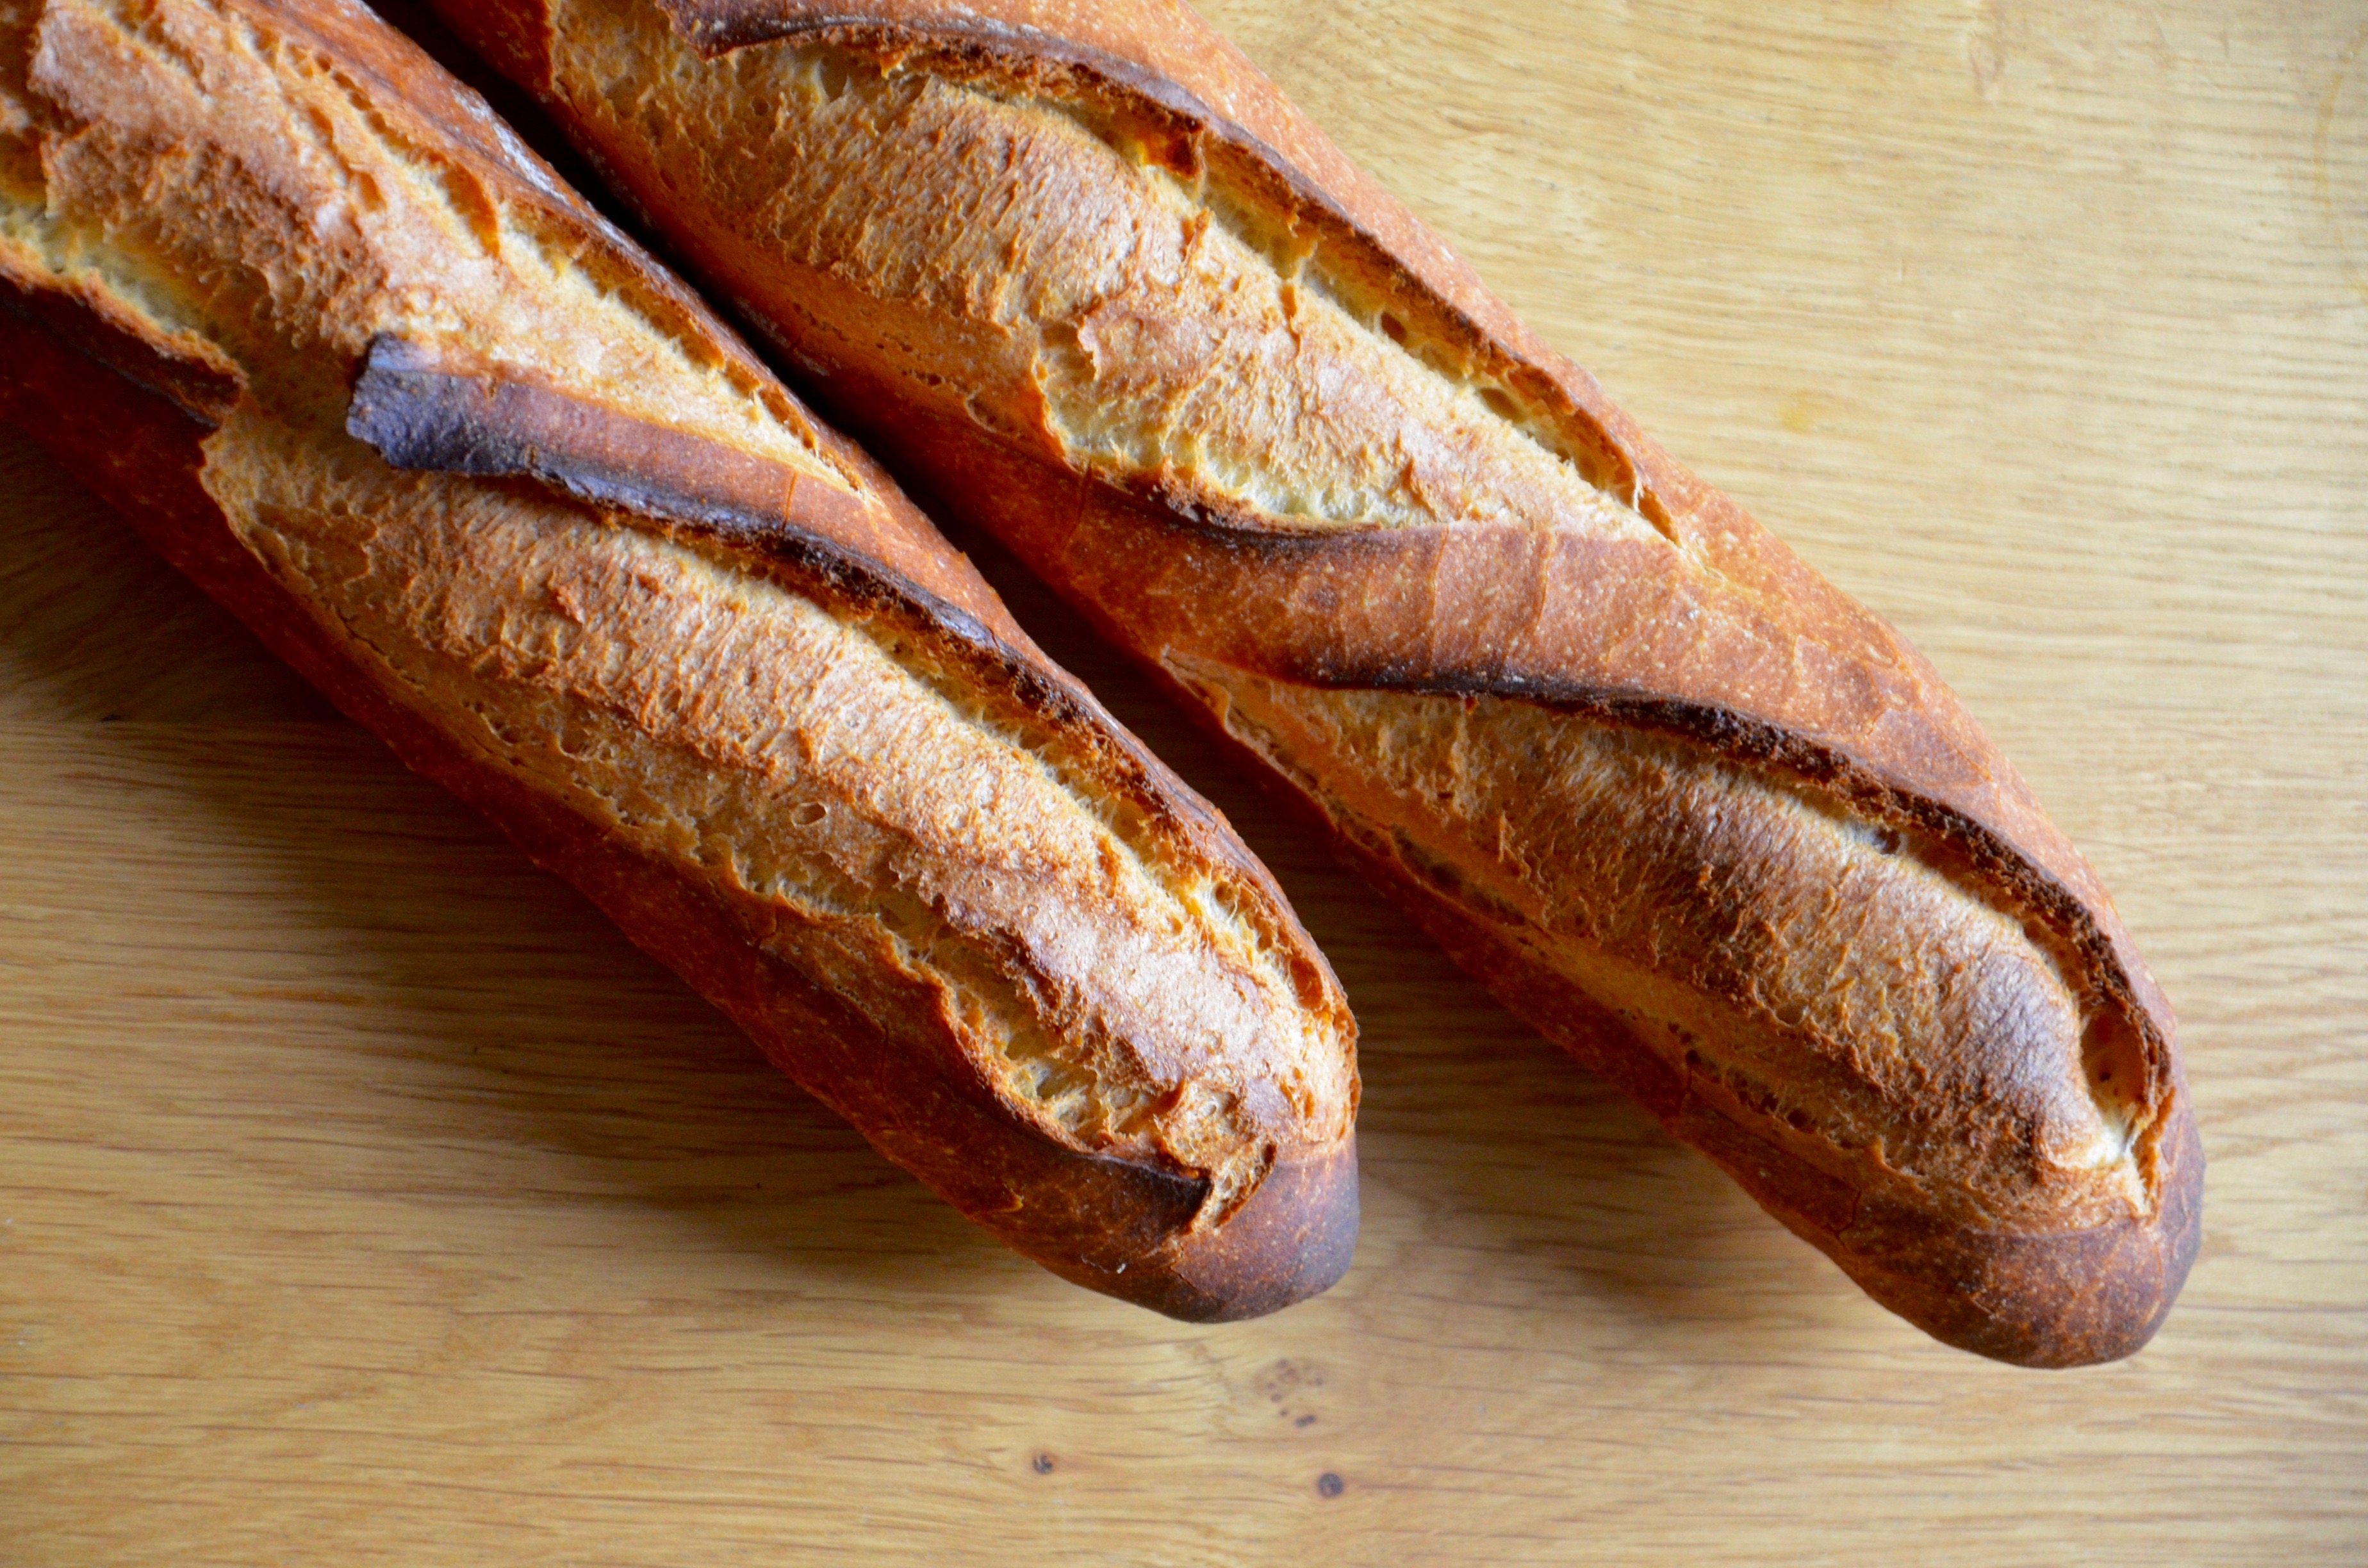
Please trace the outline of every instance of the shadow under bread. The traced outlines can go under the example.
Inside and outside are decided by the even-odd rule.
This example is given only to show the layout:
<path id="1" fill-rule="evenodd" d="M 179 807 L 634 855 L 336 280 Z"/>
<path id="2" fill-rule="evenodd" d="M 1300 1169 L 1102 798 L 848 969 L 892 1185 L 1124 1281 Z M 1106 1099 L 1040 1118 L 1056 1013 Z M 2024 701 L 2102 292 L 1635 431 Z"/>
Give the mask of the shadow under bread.
<path id="1" fill-rule="evenodd" d="M 1221 812 L 1272 871 L 1342 981 L 1360 1025 L 1359 1143 L 1366 1216 L 1356 1265 L 1341 1288 L 1387 1294 L 1385 1282 L 1360 1283 L 1406 1242 L 1473 1254 L 1467 1287 L 1481 1298 L 1587 1294 L 1656 1324 L 1727 1323 L 1761 1318 L 1773 1298 L 1836 1299 L 1856 1311 L 1860 1295 L 1813 1248 L 1786 1233 L 1702 1156 L 1674 1142 L 1647 1115 L 1506 1009 L 1415 923 L 1339 859 L 1312 810 L 1245 765 L 991 536 L 952 522 L 919 493 L 916 496 L 1049 655 L 1086 681 L 1112 713 Z"/>
<path id="2" fill-rule="evenodd" d="M 242 893 L 282 903 L 267 926 L 318 933 L 299 953 L 200 959 L 224 992 L 199 1004 L 208 1014 L 287 1019 L 290 1040 L 254 1077 L 296 1074 L 287 1115 L 327 1098 L 347 1108 L 368 1193 L 497 1203 L 512 1189 L 665 1210 L 727 1253 L 752 1255 L 785 1291 L 881 1287 L 962 1294 L 996 1269 L 1023 1280 L 1041 1273 L 964 1221 L 770 1065 L 741 1033 L 559 879 L 541 871 L 466 805 L 406 769 L 368 732 L 349 722 L 15 428 L 0 424 L 6 547 L 0 573 L 0 722 L 81 727 L 120 765 L 85 783 L 129 823 L 204 809 L 197 841 L 236 842 Z M 199 1107 L 221 1085 L 180 1062 L 166 1033 L 136 1045 Z M 458 1144 L 450 1179 L 419 1145 Z M 317 1187 L 279 1153 L 269 1179 Z M 501 1176 L 472 1192 L 471 1171 Z"/>
<path id="3" fill-rule="evenodd" d="M 783 1292 L 877 1286 L 962 1292 L 997 1268 L 1016 1281 L 1040 1272 L 967 1223 L 771 1067 L 729 1023 L 465 806 L 402 767 L 22 436 L 0 426 L 0 473 L 18 496 L 0 591 L 0 716 L 124 726 L 108 744 L 138 751 L 137 778 L 205 803 L 313 926 L 336 931 L 360 994 L 403 1013 L 341 1037 L 387 1060 L 366 1098 L 387 1140 L 446 1136 L 456 1122 L 530 1151 L 518 1179 L 674 1214 L 729 1252 L 763 1256 Z M 1338 863 L 1302 811 L 1253 783 L 1212 739 L 990 539 L 955 537 L 1051 656 L 1086 677 L 1110 710 L 1221 810 L 1273 870 L 1345 983 L 1362 1026 L 1360 1145 L 1369 1217 L 1358 1263 L 1342 1287 L 1385 1311 L 1391 1258 L 1411 1245 L 1470 1254 L 1469 1269 L 1447 1260 L 1476 1299 L 1582 1294 L 1662 1326 L 1750 1318 L 1761 1295 L 1738 1278 L 1769 1272 L 1812 1294 L 1827 1266 L 1635 1108 L 1507 1012 L 1413 924 Z M 429 1179 L 441 1199 L 468 1196 Z"/>

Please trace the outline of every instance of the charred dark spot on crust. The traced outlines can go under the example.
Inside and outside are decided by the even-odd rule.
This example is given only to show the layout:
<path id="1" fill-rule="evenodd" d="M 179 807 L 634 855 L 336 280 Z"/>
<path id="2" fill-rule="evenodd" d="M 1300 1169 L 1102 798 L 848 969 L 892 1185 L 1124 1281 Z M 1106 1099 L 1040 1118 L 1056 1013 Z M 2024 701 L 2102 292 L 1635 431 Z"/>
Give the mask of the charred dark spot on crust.
<path id="1" fill-rule="evenodd" d="M 367 355 L 347 413 L 351 434 L 376 444 L 391 463 L 481 476 L 501 490 L 536 485 L 589 505 L 623 509 L 664 532 L 804 573 L 821 591 L 880 614 L 903 614 L 962 656 L 995 661 L 1003 688 L 1084 730 L 1078 750 L 1118 755 L 1124 741 L 1050 669 L 1003 642 L 973 615 L 940 601 L 857 550 L 802 527 L 805 498 L 770 488 L 762 459 L 632 421 L 547 386 L 435 361 L 410 344 L 384 339 Z M 488 811 L 534 858 L 587 888 L 641 940 L 681 923 L 655 917 L 664 896 L 641 881 L 593 872 L 583 862 L 617 848 L 562 809 L 531 800 L 501 768 L 484 767 L 418 714 L 380 693 L 340 644 L 302 612 L 289 613 L 289 587 L 268 575 L 229 532 L 222 507 L 199 486 L 203 430 L 219 423 L 244 395 L 236 377 L 163 357 L 165 370 L 194 372 L 177 381 L 155 369 L 162 350 L 146 338 L 114 328 L 82 299 L 58 290 L 53 323 L 19 290 L 0 294 L 0 338 L 34 337 L 44 354 L 0 353 L 0 413 L 49 404 L 23 417 L 90 465 L 115 464 L 106 493 L 167 543 L 167 551 L 340 702 L 388 737 L 405 759 Z M 1133 1233 L 1139 1252 L 1165 1247 L 1206 1208 L 1207 1180 L 1130 1163 L 1084 1158 L 1047 1142 L 1024 1155 L 1080 1184 L 1055 1205 L 1038 1204 L 1034 1184 L 1012 1184 L 1020 1200 L 985 1222 L 1008 1221 L 1022 1231 L 1047 1206 L 1068 1214 L 1098 1239 L 1113 1232 L 1110 1211 L 1135 1212 L 1128 1196 L 1147 1184 L 1157 1190 L 1146 1232 Z M 725 909 L 680 945 L 708 949 L 717 968 L 699 988 L 746 1015 L 756 1012 L 742 964 L 759 961 Z M 1153 777 L 1137 782 L 1155 816 L 1171 809 Z M 149 501 L 168 481 L 191 522 Z M 128 422 L 117 404 L 142 402 L 142 419 Z M 869 1130 L 890 1119 L 872 1114 L 860 1120 Z M 108 350 L 108 333 L 122 337 L 121 353 Z M 120 460 L 97 447 L 121 446 Z"/>
<path id="2" fill-rule="evenodd" d="M 655 426 L 512 372 L 459 367 L 402 338 L 382 335 L 371 343 L 348 409 L 347 433 L 374 446 L 393 467 L 486 476 L 529 476 L 586 502 L 712 528 L 722 534 L 758 537 L 796 527 L 787 517 L 799 476 L 787 467 L 711 440 Z"/>
<path id="3" fill-rule="evenodd" d="M 512 370 L 461 362 L 403 338 L 383 335 L 370 345 L 348 403 L 347 430 L 398 468 L 528 480 L 577 501 L 647 519 L 666 532 L 757 560 L 837 609 L 896 621 L 953 653 L 983 682 L 1009 692 L 1023 711 L 1078 743 L 1092 773 L 1163 832 L 1185 837 L 1280 903 L 1263 872 L 1131 734 L 1116 727 L 1085 697 L 965 610 L 811 527 L 853 518 L 865 503 L 782 465 L 705 437 L 655 425 Z"/>
<path id="4" fill-rule="evenodd" d="M 571 499 L 632 516 L 789 570 L 798 586 L 846 608 L 896 615 L 916 627 L 937 630 L 988 656 L 1030 709 L 1059 722 L 1078 722 L 1087 717 L 1076 699 L 971 614 L 800 521 L 801 513 L 817 522 L 861 510 L 862 502 L 820 483 L 802 483 L 795 470 L 712 440 L 652 424 L 509 370 L 459 365 L 399 337 L 381 336 L 371 344 L 348 405 L 347 430 L 397 468 L 532 481 Z"/>

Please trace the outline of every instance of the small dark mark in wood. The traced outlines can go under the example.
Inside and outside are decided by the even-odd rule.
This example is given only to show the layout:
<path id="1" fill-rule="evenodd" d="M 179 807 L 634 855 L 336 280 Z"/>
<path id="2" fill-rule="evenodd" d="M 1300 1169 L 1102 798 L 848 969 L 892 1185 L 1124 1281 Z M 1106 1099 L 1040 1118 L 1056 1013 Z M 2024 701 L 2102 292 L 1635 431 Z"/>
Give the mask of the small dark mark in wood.
<path id="1" fill-rule="evenodd" d="M 1315 1423 L 1317 1419 L 1316 1415 L 1313 1414 L 1299 1416 L 1293 1425 L 1299 1428 L 1304 1428 Z"/>
<path id="2" fill-rule="evenodd" d="M 1032 1467 L 1035 1472 L 1041 1475 L 1051 1473 L 1054 1467 L 1054 1462 L 1051 1454 L 1040 1452 L 1033 1457 Z"/>
<path id="3" fill-rule="evenodd" d="M 1338 1497 L 1345 1490 L 1345 1483 L 1338 1473 L 1326 1472 L 1317 1479 L 1316 1489 L 1321 1496 L 1327 1498 Z"/>

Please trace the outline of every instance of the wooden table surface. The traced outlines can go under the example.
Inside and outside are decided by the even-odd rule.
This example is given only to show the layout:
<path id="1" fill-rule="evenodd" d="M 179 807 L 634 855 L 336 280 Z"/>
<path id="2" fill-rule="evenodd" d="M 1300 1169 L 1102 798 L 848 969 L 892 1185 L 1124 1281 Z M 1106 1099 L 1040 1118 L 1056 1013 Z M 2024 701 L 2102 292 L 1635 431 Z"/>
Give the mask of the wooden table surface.
<path id="1" fill-rule="evenodd" d="M 2211 1161 L 2205 1246 L 2183 1301 L 2150 1350 L 2115 1368 L 2037 1375 L 1930 1344 L 1463 980 L 1000 562 L 1022 618 L 1235 818 L 1331 953 L 1363 1018 L 1365 1228 L 1354 1271 L 1325 1298 L 1258 1324 L 1183 1327 L 1073 1289 L 998 1249 L 769 1070 L 717 1016 L 456 803 L 392 763 L 14 434 L 0 449 L 0 1563 L 925 1561 L 1151 1563 L 1524 1562 L 2294 1564 L 2368 1562 L 2368 11 L 2343 3 L 1801 5 L 1224 0 L 1213 17 L 1645 424 L 1930 653 L 2100 869 L 2176 1006 Z"/>

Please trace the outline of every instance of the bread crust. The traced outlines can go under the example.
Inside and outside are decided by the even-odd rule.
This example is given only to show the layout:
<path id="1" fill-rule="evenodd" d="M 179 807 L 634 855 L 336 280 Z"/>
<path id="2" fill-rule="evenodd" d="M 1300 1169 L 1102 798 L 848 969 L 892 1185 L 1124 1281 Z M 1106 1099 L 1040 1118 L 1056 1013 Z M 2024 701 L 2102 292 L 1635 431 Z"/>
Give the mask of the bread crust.
<path id="1" fill-rule="evenodd" d="M 1891 1308 L 1952 1345 L 2032 1366 L 2078 1365 L 2131 1354 L 2159 1324 L 2195 1256 L 2203 1165 L 2169 1008 L 2095 876 L 1919 653 L 1656 446 L 1183 6 L 1156 0 L 503 0 L 441 9 L 534 93 L 684 260 L 771 335 L 818 401 L 916 486 L 993 531 L 1336 831 L 1351 856 L 1517 1009 L 1624 1088 Z M 1609 1013 L 1637 1043 L 1609 1052 L 1595 1024 Z"/>
<path id="2" fill-rule="evenodd" d="M 415 768 L 452 789 L 736 1019 L 778 1064 L 974 1220 L 1064 1278 L 1181 1318 L 1255 1316 L 1325 1289 L 1347 1268 L 1357 1226 L 1352 1025 L 1334 978 L 1265 872 L 1222 821 L 1030 643 L 986 585 L 857 449 L 813 422 L 704 307 L 567 191 L 456 83 L 359 9 L 256 0 L 182 0 L 118 17 L 103 5 L 0 8 L 0 86 L 22 116 L 5 166 L 10 227 L 0 240 L 0 406 L 121 509 L 156 547 Z M 370 229 L 269 254 L 284 209 L 330 210 L 299 127 L 243 134 L 142 85 L 117 117 L 88 62 L 145 68 L 159 49 L 199 78 L 264 68 L 299 101 L 331 72 L 327 140 L 344 108 L 470 199 L 453 204 L 487 235 L 544 222 L 570 245 L 568 267 L 662 328 L 656 368 L 621 390 L 569 377 L 571 358 L 482 328 L 382 330 L 438 284 L 441 260 L 405 261 L 406 233 Z M 829 736 L 780 708 L 781 742 L 731 728 L 764 705 L 729 695 L 795 676 L 798 635 L 862 667 L 942 754 L 985 757 L 1001 792 L 932 816 L 912 812 L 966 786 L 896 756 L 842 756 L 828 774 L 778 762 Z M 142 204 L 95 266 L 60 232 L 130 177 Z M 262 196 L 246 230 L 176 206 L 176 176 Z M 264 278 L 259 302 L 186 261 L 207 245 L 245 247 L 223 269 Z M 875 912 L 863 868 L 829 871 L 865 843 L 889 858 Z M 272 290 L 314 290 L 318 312 L 293 329 Z M 1135 972 L 1078 974 L 1076 952 L 1151 962 Z M 382 212 L 402 209 L 386 166 L 370 190 Z M 705 639 L 668 650 L 666 610 Z M 1066 1098 L 1026 1094 L 1028 1073 L 1047 1074 Z M 1127 1096 L 1129 1120 L 1076 1119 Z"/>

